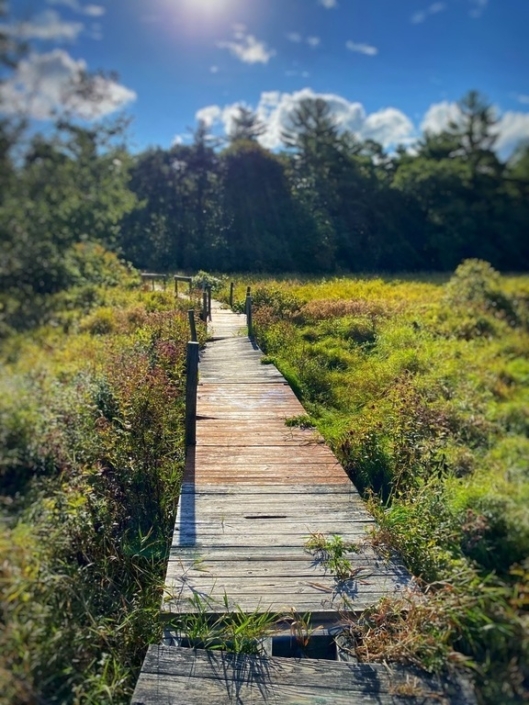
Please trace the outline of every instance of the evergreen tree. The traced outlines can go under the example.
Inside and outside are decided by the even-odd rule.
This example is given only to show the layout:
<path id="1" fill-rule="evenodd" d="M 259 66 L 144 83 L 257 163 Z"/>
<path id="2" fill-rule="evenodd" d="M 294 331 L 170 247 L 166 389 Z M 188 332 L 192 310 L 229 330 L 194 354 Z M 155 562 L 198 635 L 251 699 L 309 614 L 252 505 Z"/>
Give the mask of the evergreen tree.
<path id="1" fill-rule="evenodd" d="M 228 135 L 230 143 L 247 140 L 250 141 L 257 141 L 260 136 L 264 134 L 266 130 L 266 126 L 260 121 L 255 112 L 243 106 L 239 106 L 237 114 L 232 117 L 232 124 Z"/>

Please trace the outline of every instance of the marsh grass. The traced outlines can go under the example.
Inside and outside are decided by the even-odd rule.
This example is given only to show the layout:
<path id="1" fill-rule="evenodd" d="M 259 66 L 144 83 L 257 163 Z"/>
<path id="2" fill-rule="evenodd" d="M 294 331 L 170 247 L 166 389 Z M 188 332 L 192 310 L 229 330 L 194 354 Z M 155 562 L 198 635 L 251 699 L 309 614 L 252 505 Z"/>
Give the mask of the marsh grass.
<path id="1" fill-rule="evenodd" d="M 423 585 L 428 599 L 412 608 L 385 602 L 377 608 L 363 637 L 364 657 L 403 659 L 436 671 L 458 662 L 472 667 L 483 704 L 522 703 L 529 697 L 529 631 L 527 594 L 529 581 L 529 475 L 527 471 L 529 411 L 529 278 L 501 276 L 486 263 L 474 260 L 464 262 L 451 277 L 425 277 L 297 279 L 237 281 L 235 291 L 240 303 L 247 283 L 252 285 L 256 339 L 263 350 L 282 372 L 370 505 L 381 529 L 371 540 L 381 548 L 396 549 Z"/>
<path id="2" fill-rule="evenodd" d="M 226 592 L 221 603 L 195 594 L 190 600 L 191 611 L 167 622 L 166 629 L 175 634 L 177 639 L 195 648 L 224 651 L 237 654 L 258 655 L 264 653 L 264 641 L 274 630 L 282 616 L 268 610 L 259 608 L 249 614 L 237 606 L 232 606 Z"/>
<path id="3" fill-rule="evenodd" d="M 188 301 L 175 302 L 172 293 L 135 289 L 128 285 L 112 288 L 91 284 L 64 292 L 48 305 L 46 318 L 37 328 L 12 333 L 2 341 L 0 377 L 0 583 L 1 598 L 0 667 L 0 701 L 14 705 L 33 703 L 128 703 L 147 644 L 160 641 L 159 611 L 165 567 L 184 458 L 183 435 L 183 395 Z M 198 322 L 199 338 L 204 343 L 206 329 Z"/>

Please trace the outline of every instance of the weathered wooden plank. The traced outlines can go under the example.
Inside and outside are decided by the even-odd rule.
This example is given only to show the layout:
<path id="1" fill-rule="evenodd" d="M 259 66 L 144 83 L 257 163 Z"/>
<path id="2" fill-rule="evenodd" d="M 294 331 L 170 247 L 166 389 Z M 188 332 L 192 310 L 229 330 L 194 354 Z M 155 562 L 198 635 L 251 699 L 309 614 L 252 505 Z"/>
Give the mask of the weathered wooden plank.
<path id="1" fill-rule="evenodd" d="M 224 455 L 206 447 L 196 448 L 195 459 L 197 463 L 202 460 L 216 460 L 218 464 L 243 465 L 258 460 L 265 462 L 293 463 L 300 464 L 324 462 L 333 464 L 344 473 L 343 469 L 326 446 L 315 444 L 306 444 L 291 450 L 287 450 L 273 446 L 262 448 L 255 448 L 243 446 L 239 446 L 236 452 L 228 452 Z"/>
<path id="2" fill-rule="evenodd" d="M 260 414 L 252 414 L 245 416 L 241 415 L 240 420 L 234 425 L 232 421 L 221 416 L 205 417 L 198 417 L 197 423 L 205 429 L 212 430 L 217 429 L 221 430 L 228 429 L 254 429 L 257 431 L 295 431 L 309 434 L 320 435 L 316 429 L 293 427 L 286 422 L 287 417 L 283 418 L 278 415 L 267 420 L 265 425 L 260 418 Z"/>
<path id="3" fill-rule="evenodd" d="M 324 574 L 325 570 L 321 563 L 309 560 L 289 561 L 254 561 L 254 562 L 234 560 L 232 555 L 231 560 L 215 561 L 206 559 L 200 563 L 188 559 L 184 561 L 172 560 L 167 570 L 168 579 L 175 580 L 184 580 L 188 575 L 190 578 L 203 577 L 205 573 L 216 578 L 237 578 L 244 577 L 262 579 L 285 577 L 286 578 L 309 578 L 313 581 L 318 576 Z M 385 562 L 350 559 L 352 569 L 357 580 L 367 580 L 372 574 L 377 577 L 395 573 L 399 577 L 397 569 L 391 569 Z M 399 575 L 409 581 L 409 577 L 403 568 Z"/>
<path id="4" fill-rule="evenodd" d="M 227 485 L 220 485 L 203 483 L 200 487 L 193 483 L 186 482 L 182 495 L 200 495 L 204 501 L 210 501 L 223 502 L 234 507 L 240 506 L 246 500 L 251 503 L 262 504 L 267 507 L 272 503 L 289 506 L 300 511 L 305 502 L 308 506 L 320 506 L 324 508 L 334 508 L 338 510 L 345 507 L 367 511 L 360 497 L 343 491 L 343 477 L 341 482 L 322 488 L 327 491 L 318 492 L 322 485 L 316 484 L 310 485 L 315 491 L 307 492 L 295 492 L 294 488 L 298 485 L 301 489 L 307 486 L 302 484 L 282 485 L 275 484 L 272 491 L 269 484 L 261 483 L 262 492 L 250 481 L 239 485 L 240 491 L 236 493 L 226 490 Z M 229 486 L 233 490 L 231 482 Z M 284 486 L 285 492 L 281 491 Z M 335 487 L 335 492 L 331 491 Z"/>
<path id="5" fill-rule="evenodd" d="M 179 548 L 175 546 L 171 547 L 170 554 L 171 559 L 178 560 L 178 557 L 194 559 L 221 560 L 275 561 L 290 561 L 301 560 L 306 561 L 311 554 L 306 551 L 303 546 L 298 545 L 277 547 L 262 545 L 257 552 L 253 546 L 228 547 L 212 547 L 205 550 L 201 547 L 193 547 Z M 359 553 L 352 556 L 353 560 L 355 556 L 373 556 L 380 557 L 378 553 L 368 545 L 364 545 Z"/>
<path id="6" fill-rule="evenodd" d="M 276 475 L 272 466 L 261 470 L 246 470 L 244 466 L 232 468 L 228 465 L 210 471 L 206 468 L 198 469 L 194 472 L 194 481 L 198 487 L 203 482 L 209 484 L 216 482 L 223 485 L 227 482 L 235 484 L 239 482 L 245 484 L 249 481 L 259 484 L 267 484 L 275 479 L 279 488 L 282 484 L 289 485 L 296 482 L 302 483 L 307 480 L 307 474 L 302 472 L 302 467 L 296 468 L 283 468 L 279 467 Z M 335 473 L 315 470 L 309 474 L 311 481 L 315 484 L 340 484 L 343 478 Z M 186 480 L 191 480 L 191 474 L 186 473 Z"/>
<path id="7" fill-rule="evenodd" d="M 310 527 L 315 523 L 333 524 L 333 522 L 342 526 L 362 522 L 373 522 L 373 517 L 360 504 L 349 502 L 345 499 L 336 503 L 326 502 L 319 504 L 315 501 L 308 501 L 304 507 L 300 504 L 296 507 L 296 500 L 289 502 L 278 499 L 259 501 L 255 499 L 249 499 L 247 505 L 231 500 L 229 494 L 221 499 L 187 494 L 181 500 L 182 511 L 186 511 L 192 502 L 194 508 L 200 507 L 205 515 L 198 518 L 194 516 L 190 517 L 191 521 L 211 522 L 220 521 L 224 523 L 244 527 L 248 526 L 267 527 L 280 526 L 284 523 L 290 523 L 298 527 Z M 335 534 L 340 533 L 338 525 L 333 533 L 332 526 L 326 531 Z"/>
<path id="8" fill-rule="evenodd" d="M 191 531 L 199 531 L 204 534 L 211 533 L 224 536 L 244 532 L 246 536 L 281 535 L 287 532 L 292 536 L 308 537 L 316 533 L 327 535 L 337 534 L 342 537 L 346 538 L 348 534 L 355 534 L 367 526 L 372 527 L 375 523 L 374 519 L 365 516 L 352 519 L 347 518 L 340 521 L 331 517 L 325 518 L 315 516 L 309 520 L 305 518 L 286 518 L 269 516 L 261 520 L 242 516 L 234 517 L 227 516 L 205 517 L 194 519 L 185 516 L 181 517 L 176 528 L 181 534 Z"/>
<path id="9" fill-rule="evenodd" d="M 321 566 L 312 566 L 307 563 L 296 563 L 304 569 L 296 569 L 296 564 L 285 566 L 282 572 L 274 564 L 268 573 L 265 568 L 261 569 L 262 564 L 256 564 L 258 568 L 255 572 L 227 571 L 204 570 L 207 575 L 200 571 L 189 569 L 182 573 L 181 567 L 175 563 L 168 572 L 166 587 L 186 585 L 195 589 L 205 590 L 211 585 L 211 591 L 226 592 L 233 597 L 243 594 L 256 594 L 257 588 L 261 588 L 261 595 L 272 591 L 274 595 L 285 594 L 291 595 L 296 592 L 295 585 L 305 583 L 316 587 L 317 592 L 322 589 L 329 592 L 335 591 L 337 583 L 331 574 L 325 573 Z M 365 566 L 358 566 L 357 577 L 351 580 L 349 586 L 362 593 L 379 591 L 380 585 L 385 584 L 400 590 L 412 590 L 405 575 L 392 575 L 382 566 L 376 572 Z M 270 586 L 284 582 L 290 586 L 288 592 L 279 593 L 276 587 L 272 590 Z M 342 588 L 348 588 L 345 581 Z"/>
<path id="10" fill-rule="evenodd" d="M 312 692 L 301 686 L 271 685 L 266 689 L 271 692 L 263 693 L 263 686 L 252 681 L 209 679 L 189 679 L 183 676 L 172 677 L 149 673 L 141 676 L 132 705 L 203 705 L 208 702 L 217 705 L 260 705 L 264 703 L 271 705 L 354 705 L 359 700 L 352 700 L 349 694 L 339 694 L 331 688 L 313 690 Z M 399 702 L 394 700 L 382 700 L 378 697 L 369 701 L 362 696 L 362 703 L 384 705 Z"/>
<path id="11" fill-rule="evenodd" d="M 199 495 L 235 495 L 243 500 L 251 495 L 257 495 L 261 496 L 267 494 L 276 495 L 280 498 L 289 495 L 298 495 L 303 498 L 320 497 L 327 495 L 333 495 L 333 497 L 345 497 L 362 502 L 348 479 L 344 475 L 344 481 L 340 484 L 326 486 L 307 484 L 281 485 L 273 484 L 256 486 L 251 482 L 239 485 L 235 487 L 231 484 L 222 485 L 218 484 L 203 484 L 199 489 L 193 484 L 184 482 L 182 486 L 182 493 L 191 493 Z"/>
<path id="12" fill-rule="evenodd" d="M 455 679 L 438 679 L 415 669 L 391 668 L 384 664 L 359 664 L 301 659 L 265 658 L 162 646 L 150 646 L 147 654 L 143 672 L 132 699 L 132 705 L 203 705 L 207 703 L 218 705 L 230 704 L 249 705 L 268 703 L 272 705 L 390 705 L 400 705 L 410 701 L 410 697 L 402 698 L 397 694 L 413 691 L 416 696 L 413 700 L 424 705 L 473 705 L 476 699 L 468 684 Z"/>
<path id="13" fill-rule="evenodd" d="M 244 447 L 248 448 L 261 447 L 297 447 L 301 444 L 313 446 L 323 442 L 306 436 L 302 437 L 295 435 L 291 435 L 280 432 L 273 435 L 270 433 L 245 433 L 235 432 L 231 434 L 210 434 L 198 431 L 196 440 L 198 446 L 219 448 L 226 447 Z"/>
<path id="14" fill-rule="evenodd" d="M 172 546 L 175 547 L 195 547 L 203 549 L 207 547 L 215 548 L 230 548 L 237 549 L 245 546 L 254 547 L 254 550 L 259 550 L 264 543 L 265 536 L 263 535 L 257 540 L 250 540 L 250 536 L 245 543 L 244 537 L 234 535 L 234 536 L 219 537 L 212 534 L 202 534 L 198 531 L 196 535 L 188 534 L 180 537 L 175 533 Z M 269 540 L 267 544 L 272 547 L 283 548 L 302 548 L 303 540 L 303 536 L 289 538 L 280 536 L 270 536 Z M 350 533 L 347 537 L 351 540 L 355 540 L 360 541 L 366 537 L 365 531 L 360 530 L 355 534 Z"/>
<path id="15" fill-rule="evenodd" d="M 312 623 L 317 624 L 321 621 L 335 620 L 339 616 L 347 613 L 357 615 L 374 606 L 388 594 L 384 592 L 360 593 L 353 599 L 332 599 L 332 595 L 323 592 L 311 594 L 291 594 L 284 596 L 270 595 L 272 596 L 239 595 L 232 599 L 228 598 L 227 602 L 229 611 L 241 611 L 248 614 L 259 613 L 272 613 L 287 616 L 293 610 L 299 614 L 311 613 Z M 207 603 L 208 595 L 197 591 L 195 595 L 201 599 L 202 605 L 198 608 L 189 601 L 181 599 L 177 590 L 172 592 L 167 589 L 161 608 L 161 614 L 164 619 L 170 619 L 171 615 L 198 614 L 203 610 L 207 615 L 216 616 L 226 614 L 225 595 L 220 595 Z"/>

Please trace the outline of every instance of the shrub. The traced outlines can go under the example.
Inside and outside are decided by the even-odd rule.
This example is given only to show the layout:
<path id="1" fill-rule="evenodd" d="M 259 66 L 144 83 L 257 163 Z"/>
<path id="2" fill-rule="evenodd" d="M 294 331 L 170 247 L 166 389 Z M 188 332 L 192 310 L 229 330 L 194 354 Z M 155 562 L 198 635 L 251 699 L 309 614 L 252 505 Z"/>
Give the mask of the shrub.
<path id="1" fill-rule="evenodd" d="M 115 313 L 113 309 L 109 307 L 100 308 L 81 322 L 80 327 L 81 332 L 88 332 L 93 335 L 107 335 L 113 332 L 116 327 L 116 322 Z"/>
<path id="2" fill-rule="evenodd" d="M 512 299 L 502 290 L 500 274 L 488 263 L 482 260 L 474 259 L 468 259 L 458 266 L 454 274 L 446 286 L 446 299 L 449 304 L 463 307 L 468 306 L 475 309 L 482 309 L 500 317 L 504 317 L 513 324 L 517 323 L 518 319 Z"/>

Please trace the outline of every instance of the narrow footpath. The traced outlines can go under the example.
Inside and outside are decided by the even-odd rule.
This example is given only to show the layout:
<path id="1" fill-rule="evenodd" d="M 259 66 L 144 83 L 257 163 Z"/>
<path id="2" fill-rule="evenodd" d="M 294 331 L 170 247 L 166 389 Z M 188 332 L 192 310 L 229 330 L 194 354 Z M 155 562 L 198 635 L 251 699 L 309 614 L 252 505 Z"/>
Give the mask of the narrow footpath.
<path id="1" fill-rule="evenodd" d="M 284 378 L 273 365 L 262 364 L 262 352 L 245 335 L 245 317 L 224 309 L 218 302 L 213 302 L 210 341 L 201 355 L 197 412 L 197 444 L 188 454 L 168 568 L 162 610 L 166 619 L 176 614 L 206 613 L 213 618 L 227 610 L 248 614 L 271 612 L 286 615 L 310 615 L 314 634 L 329 634 L 344 613 L 358 613 L 384 597 L 415 589 L 411 577 L 398 559 L 384 560 L 369 543 L 369 531 L 375 524 L 350 480 L 318 432 L 285 423 L 306 413 Z M 133 704 L 209 705 L 269 703 L 316 705 L 410 703 L 409 694 L 415 692 L 422 704 L 471 704 L 474 699 L 464 683 L 441 683 L 406 669 L 390 669 L 386 666 L 314 659 L 284 658 L 274 645 L 285 641 L 285 634 L 277 633 L 267 657 L 246 656 L 181 647 L 168 631 L 163 645 L 150 647 L 133 698 Z M 335 534 L 356 547 L 347 556 L 351 566 L 351 579 L 341 580 L 305 545 L 312 536 L 330 538 Z"/>

